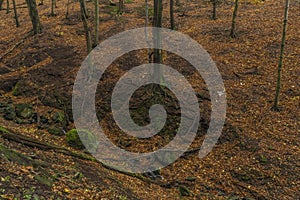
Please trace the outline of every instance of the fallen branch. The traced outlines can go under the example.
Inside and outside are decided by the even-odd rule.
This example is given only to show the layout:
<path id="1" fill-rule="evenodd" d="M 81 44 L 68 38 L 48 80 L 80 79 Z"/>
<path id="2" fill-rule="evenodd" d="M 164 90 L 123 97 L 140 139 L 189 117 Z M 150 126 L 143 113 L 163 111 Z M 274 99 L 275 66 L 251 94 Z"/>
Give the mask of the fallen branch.
<path id="1" fill-rule="evenodd" d="M 38 148 L 42 150 L 52 150 L 58 153 L 63 153 L 63 154 L 72 156 L 78 158 L 86 160 L 96 161 L 96 159 L 88 155 L 71 151 L 66 148 L 55 145 L 50 144 L 43 142 L 37 140 L 23 135 L 13 133 L 13 132 L 0 126 L 0 136 L 8 140 L 23 144 L 30 147 L 37 148 Z"/>
<path id="2" fill-rule="evenodd" d="M 181 183 L 177 181 L 177 180 L 169 182 L 164 182 L 160 180 L 154 180 L 143 175 L 142 174 L 126 172 L 113 166 L 108 165 L 103 163 L 99 161 L 93 157 L 87 154 L 74 152 L 64 147 L 61 147 L 56 145 L 50 144 L 43 142 L 37 140 L 23 135 L 13 133 L 12 131 L 7 129 L 0 126 L 0 136 L 5 139 L 26 145 L 27 146 L 40 149 L 43 150 L 52 150 L 55 152 L 60 153 L 71 156 L 77 158 L 85 160 L 93 161 L 98 163 L 102 166 L 108 169 L 113 170 L 126 175 L 137 178 L 145 182 L 158 185 L 162 187 L 168 188 L 177 187 Z M 196 151 L 194 148 L 193 150 L 189 150 L 192 152 Z"/>
<path id="3" fill-rule="evenodd" d="M 49 166 L 49 163 L 47 163 L 43 161 L 31 159 L 31 158 L 24 155 L 20 153 L 8 148 L 0 143 L 0 157 L 2 157 L 4 159 L 17 163 L 21 165 L 29 166 L 30 165 L 34 167 L 44 166 L 43 167 Z"/>

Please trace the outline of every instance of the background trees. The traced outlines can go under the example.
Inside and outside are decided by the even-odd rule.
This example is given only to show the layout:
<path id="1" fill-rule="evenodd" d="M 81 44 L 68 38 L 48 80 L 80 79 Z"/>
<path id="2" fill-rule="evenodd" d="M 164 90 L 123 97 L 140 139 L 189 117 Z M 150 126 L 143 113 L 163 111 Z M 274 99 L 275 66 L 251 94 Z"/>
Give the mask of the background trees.
<path id="1" fill-rule="evenodd" d="M 276 88 L 276 92 L 274 102 L 273 109 L 277 111 L 279 110 L 278 103 L 279 99 L 279 95 L 281 86 L 281 73 L 283 64 L 284 52 L 285 43 L 286 37 L 287 24 L 288 20 L 288 16 L 289 6 L 290 0 L 286 0 L 286 2 L 284 14 L 283 26 L 282 37 L 280 53 L 279 61 L 278 66 L 278 72 Z"/>
<path id="2" fill-rule="evenodd" d="M 232 24 L 230 33 L 230 37 L 234 38 L 235 36 L 236 38 L 236 19 L 238 10 L 238 6 L 239 0 L 235 0 L 235 2 L 232 18 Z"/>
<path id="3" fill-rule="evenodd" d="M 12 0 L 13 4 L 14 13 L 14 17 L 16 22 L 16 27 L 19 27 L 21 25 L 19 23 L 17 11 L 16 4 L 15 0 Z"/>
<path id="4" fill-rule="evenodd" d="M 26 0 L 27 5 L 33 28 L 34 35 L 35 34 L 37 34 L 42 32 L 42 25 L 41 25 L 39 16 L 36 3 L 36 0 Z"/>

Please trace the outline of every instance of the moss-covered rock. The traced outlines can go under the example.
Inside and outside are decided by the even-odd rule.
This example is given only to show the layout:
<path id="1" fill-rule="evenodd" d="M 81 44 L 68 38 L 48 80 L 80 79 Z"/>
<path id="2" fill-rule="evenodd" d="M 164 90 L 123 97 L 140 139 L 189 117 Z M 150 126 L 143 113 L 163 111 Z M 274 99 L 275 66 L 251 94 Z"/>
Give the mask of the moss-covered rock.
<path id="1" fill-rule="evenodd" d="M 84 149 L 84 146 L 81 141 L 76 129 L 73 129 L 69 131 L 66 134 L 66 141 L 69 146 L 79 149 Z"/>
<path id="2" fill-rule="evenodd" d="M 60 136 L 64 135 L 64 133 L 61 128 L 59 128 L 55 126 L 51 126 L 47 129 L 49 133 L 55 135 Z"/>
<path id="3" fill-rule="evenodd" d="M 90 152 L 95 152 L 97 148 L 98 144 L 96 136 L 92 133 L 86 130 L 82 130 L 72 129 L 66 133 L 66 140 L 67 144 L 75 148 L 80 149 L 84 149 L 85 146 Z M 79 136 L 80 133 L 80 138 Z"/>
<path id="4" fill-rule="evenodd" d="M 51 119 L 53 123 L 58 124 L 64 129 L 65 129 L 67 125 L 67 121 L 64 113 L 62 112 L 58 112 L 60 111 L 56 112 L 51 116 Z"/>
<path id="5" fill-rule="evenodd" d="M 23 103 L 19 103 L 21 104 L 16 104 L 15 107 L 16 115 L 21 118 L 26 119 L 27 119 L 31 118 L 34 114 L 33 109 L 31 104 Z"/>
<path id="6" fill-rule="evenodd" d="M 16 114 L 14 105 L 13 104 L 9 104 L 4 110 L 4 114 L 3 117 L 7 120 L 14 120 L 16 118 Z"/>

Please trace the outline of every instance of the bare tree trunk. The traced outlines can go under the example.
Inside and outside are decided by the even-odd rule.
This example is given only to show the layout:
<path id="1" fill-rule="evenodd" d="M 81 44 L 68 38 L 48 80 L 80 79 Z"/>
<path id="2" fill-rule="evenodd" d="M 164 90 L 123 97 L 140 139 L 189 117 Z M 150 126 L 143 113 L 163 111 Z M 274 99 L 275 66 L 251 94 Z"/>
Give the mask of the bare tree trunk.
<path id="1" fill-rule="evenodd" d="M 98 45 L 99 41 L 99 0 L 95 0 L 95 31 L 94 42 L 93 47 L 96 47 Z"/>
<path id="2" fill-rule="evenodd" d="M 68 19 L 69 11 L 70 0 L 68 0 L 67 3 L 66 8 L 66 12 L 65 19 Z"/>
<path id="3" fill-rule="evenodd" d="M 89 54 L 91 52 L 92 48 L 91 36 L 90 31 L 88 26 L 87 17 L 85 11 L 86 11 L 85 4 L 86 6 L 85 2 L 84 4 L 85 0 L 79 0 L 80 4 L 81 11 L 81 15 L 82 19 L 85 32 L 86 39 L 87 53 Z"/>
<path id="4" fill-rule="evenodd" d="M 87 9 L 86 2 L 87 1 L 83 0 L 82 3 L 83 6 L 80 8 L 82 8 L 86 19 L 88 19 L 89 18 Z"/>
<path id="5" fill-rule="evenodd" d="M 278 104 L 280 91 L 281 85 L 281 74 L 283 63 L 284 51 L 286 36 L 287 24 L 288 20 L 288 16 L 289 4 L 290 0 L 286 0 L 286 3 L 284 15 L 283 28 L 282 37 L 281 48 L 279 61 L 278 66 L 278 74 L 277 81 L 276 92 L 274 101 L 273 110 L 278 111 L 279 109 Z"/>
<path id="6" fill-rule="evenodd" d="M 8 14 L 10 11 L 10 7 L 9 9 L 10 4 L 9 6 L 9 0 L 7 0 L 7 6 L 6 13 Z"/>
<path id="7" fill-rule="evenodd" d="M 119 0 L 118 10 L 117 14 L 118 13 L 120 16 L 123 12 L 124 0 Z"/>
<path id="8" fill-rule="evenodd" d="M 33 30 L 34 34 L 38 34 L 42 32 L 42 26 L 40 22 L 38 11 L 36 5 L 36 1 L 34 0 L 26 0 L 26 1 L 28 8 L 30 17 L 32 22 L 33 28 Z"/>
<path id="9" fill-rule="evenodd" d="M 175 22 L 174 15 L 174 0 L 170 0 L 170 21 L 171 29 L 174 30 L 175 28 L 175 23 L 174 20 Z"/>
<path id="10" fill-rule="evenodd" d="M 154 7 L 153 26 L 156 27 L 162 27 L 162 12 L 163 8 L 162 4 L 162 0 L 154 0 Z M 154 49 L 154 55 L 153 62 L 156 63 L 162 63 L 162 50 L 160 49 Z M 163 77 L 161 68 L 157 66 L 154 71 L 153 78 L 157 80 L 158 82 L 162 81 Z M 161 41 L 161 35 L 160 31 L 155 31 L 154 34 L 154 41 L 157 47 L 160 47 L 162 42 Z"/>
<path id="11" fill-rule="evenodd" d="M 52 0 L 51 3 L 51 16 L 55 16 L 55 10 L 56 4 L 56 0 Z"/>
<path id="12" fill-rule="evenodd" d="M 238 8 L 238 0 L 235 0 L 235 4 L 233 14 L 232 21 L 232 25 L 230 35 L 230 37 L 235 38 L 236 36 L 236 20 Z"/>
<path id="13" fill-rule="evenodd" d="M 4 9 L 2 7 L 4 0 L 0 0 L 0 10 Z"/>
<path id="14" fill-rule="evenodd" d="M 13 3 L 14 15 L 16 23 L 16 27 L 19 27 L 21 25 L 19 23 L 17 11 L 16 4 L 15 0 L 12 0 Z"/>
<path id="15" fill-rule="evenodd" d="M 212 19 L 215 20 L 217 19 L 216 14 L 217 0 L 212 0 L 213 9 L 212 12 Z"/>

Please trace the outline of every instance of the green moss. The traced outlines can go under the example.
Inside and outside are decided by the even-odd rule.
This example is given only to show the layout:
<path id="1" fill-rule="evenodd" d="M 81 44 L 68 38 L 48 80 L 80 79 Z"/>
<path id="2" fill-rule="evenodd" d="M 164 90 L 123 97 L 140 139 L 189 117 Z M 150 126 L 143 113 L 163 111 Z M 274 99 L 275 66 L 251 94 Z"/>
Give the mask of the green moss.
<path id="1" fill-rule="evenodd" d="M 12 92 L 13 95 L 16 96 L 20 95 L 20 93 L 21 93 L 19 89 L 20 89 L 20 83 L 19 82 L 17 83 L 16 84 L 13 89 Z"/>
<path id="2" fill-rule="evenodd" d="M 84 146 L 81 141 L 78 134 L 76 129 L 73 129 L 69 131 L 66 134 L 66 141 L 69 146 L 79 149 L 84 149 Z"/>
<path id="3" fill-rule="evenodd" d="M 3 133 L 9 133 L 9 131 L 5 128 L 2 126 L 0 126 L 0 132 Z"/>
<path id="4" fill-rule="evenodd" d="M 86 130 L 80 130 L 72 129 L 66 133 L 66 140 L 67 144 L 75 148 L 80 149 L 84 149 L 85 146 L 90 152 L 95 152 L 97 148 L 98 145 L 96 136 L 92 133 Z M 80 135 L 80 137 L 79 138 L 78 131 Z"/>
<path id="5" fill-rule="evenodd" d="M 52 120 L 57 123 L 65 124 L 66 118 L 65 120 L 65 115 L 61 112 L 57 112 L 52 116 Z"/>
<path id="6" fill-rule="evenodd" d="M 5 108 L 3 117 L 7 120 L 14 120 L 16 116 L 15 108 L 13 104 L 10 104 Z"/>
<path id="7" fill-rule="evenodd" d="M 63 135 L 63 134 L 62 130 L 54 126 L 50 126 L 48 129 L 48 132 L 51 134 L 61 136 L 59 135 Z"/>
<path id="8" fill-rule="evenodd" d="M 17 116 L 22 118 L 24 119 L 28 119 L 32 117 L 33 115 L 33 109 L 31 104 L 23 103 L 19 103 L 21 104 L 16 104 L 15 107 L 16 114 Z"/>
<path id="9" fill-rule="evenodd" d="M 41 183 L 50 187 L 52 186 L 54 181 L 53 180 L 48 178 L 50 176 L 46 175 L 37 175 L 34 177 L 36 181 L 37 180 L 40 184 Z"/>
<path id="10" fill-rule="evenodd" d="M 180 196 L 189 196 L 190 194 L 190 190 L 186 187 L 182 185 L 179 185 L 178 187 L 180 194 Z"/>

